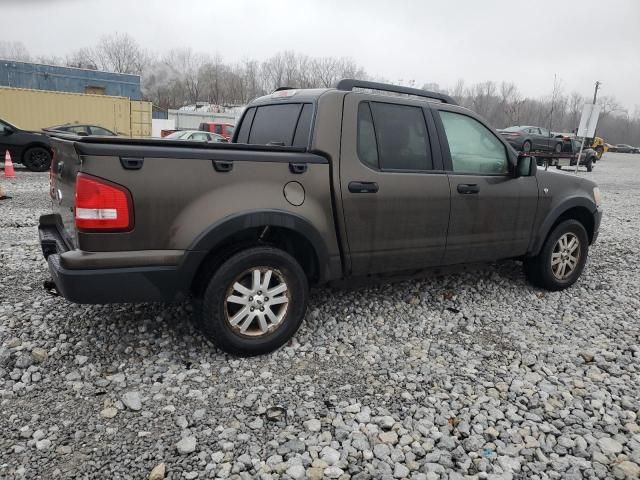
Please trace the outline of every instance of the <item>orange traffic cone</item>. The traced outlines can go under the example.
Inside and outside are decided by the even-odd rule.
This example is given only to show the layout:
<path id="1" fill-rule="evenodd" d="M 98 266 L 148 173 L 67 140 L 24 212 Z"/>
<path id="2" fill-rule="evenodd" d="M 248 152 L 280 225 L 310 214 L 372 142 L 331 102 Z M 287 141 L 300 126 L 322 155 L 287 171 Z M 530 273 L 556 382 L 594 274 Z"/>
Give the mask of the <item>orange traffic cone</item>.
<path id="1" fill-rule="evenodd" d="M 16 177 L 13 164 L 9 150 L 6 150 L 5 156 L 4 167 L 5 178 L 14 178 Z"/>

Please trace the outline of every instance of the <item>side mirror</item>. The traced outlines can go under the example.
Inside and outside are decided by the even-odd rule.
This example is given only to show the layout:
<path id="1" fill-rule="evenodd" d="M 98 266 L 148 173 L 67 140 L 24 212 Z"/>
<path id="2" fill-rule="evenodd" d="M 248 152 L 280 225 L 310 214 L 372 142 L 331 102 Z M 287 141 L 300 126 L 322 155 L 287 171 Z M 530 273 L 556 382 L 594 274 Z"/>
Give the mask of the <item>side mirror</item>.
<path id="1" fill-rule="evenodd" d="M 532 156 L 528 155 L 519 155 L 517 158 L 517 162 L 515 168 L 514 174 L 514 178 L 517 178 L 525 176 L 532 176 L 535 174 L 536 162 L 536 158 Z"/>
<path id="2" fill-rule="evenodd" d="M 8 126 L 4 126 L 0 131 L 1 134 L 5 135 L 9 135 L 14 133 L 14 129 L 12 127 Z"/>

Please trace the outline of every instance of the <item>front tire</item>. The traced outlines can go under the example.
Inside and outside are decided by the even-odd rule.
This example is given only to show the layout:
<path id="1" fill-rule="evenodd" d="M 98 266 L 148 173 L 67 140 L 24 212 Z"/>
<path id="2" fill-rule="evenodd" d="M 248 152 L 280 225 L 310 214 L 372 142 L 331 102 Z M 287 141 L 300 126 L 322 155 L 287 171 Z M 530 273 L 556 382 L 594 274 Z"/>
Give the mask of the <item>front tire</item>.
<path id="1" fill-rule="evenodd" d="M 598 146 L 595 148 L 596 154 L 598 159 L 601 159 L 604 152 L 604 148 L 602 146 Z"/>
<path id="2" fill-rule="evenodd" d="M 295 259 L 287 253 L 276 248 L 265 246 L 259 246 L 246 249 L 232 256 L 221 265 L 212 276 L 204 293 L 201 304 L 199 324 L 205 335 L 224 351 L 241 356 L 252 356 L 274 351 L 290 340 L 302 323 L 306 311 L 308 294 L 308 283 L 304 271 Z"/>
<path id="3" fill-rule="evenodd" d="M 527 140 L 523 143 L 522 150 L 523 152 L 527 152 L 527 153 L 531 151 L 532 145 L 530 141 L 528 140 Z"/>
<path id="4" fill-rule="evenodd" d="M 586 263 L 589 245 L 587 232 L 584 227 L 579 221 L 571 219 L 558 224 L 548 236 L 538 256 L 526 258 L 524 262 L 524 272 L 529 282 L 536 286 L 552 291 L 564 290 L 574 284 L 580 276 Z"/>
<path id="5" fill-rule="evenodd" d="M 51 163 L 51 154 L 45 147 L 33 147 L 24 152 L 22 160 L 23 165 L 32 172 L 43 172 L 49 170 Z"/>
<path id="6" fill-rule="evenodd" d="M 594 162 L 593 159 L 590 158 L 586 163 L 585 166 L 586 166 L 587 172 L 592 172 L 594 166 Z"/>
<path id="7" fill-rule="evenodd" d="M 557 153 L 561 153 L 562 149 L 562 143 L 556 143 L 554 147 L 554 152 Z"/>

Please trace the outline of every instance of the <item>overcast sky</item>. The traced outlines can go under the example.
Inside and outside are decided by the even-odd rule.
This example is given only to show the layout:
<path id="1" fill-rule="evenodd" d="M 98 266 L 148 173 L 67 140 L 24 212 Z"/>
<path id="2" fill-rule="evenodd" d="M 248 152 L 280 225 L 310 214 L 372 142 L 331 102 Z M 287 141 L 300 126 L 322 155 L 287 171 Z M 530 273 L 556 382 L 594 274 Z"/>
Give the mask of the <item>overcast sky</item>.
<path id="1" fill-rule="evenodd" d="M 174 47 L 189 47 L 207 53 L 219 52 L 227 62 L 248 58 L 262 59 L 286 49 L 314 56 L 351 57 L 370 74 L 396 81 L 414 80 L 418 86 L 431 81 L 450 88 L 461 78 L 468 84 L 486 80 L 515 82 L 526 96 L 550 95 L 555 73 L 561 79 L 564 91 L 592 95 L 595 80 L 603 82 L 602 95 L 613 95 L 632 113 L 640 104 L 640 0 L 535 0 L 531 1 L 457 0 L 438 1 L 418 0 L 224 0 L 163 1 L 156 0 L 0 0 L 0 40 L 21 41 L 33 55 L 64 55 L 77 48 L 95 44 L 102 35 L 118 32 L 131 34 L 144 48 L 160 53 Z"/>

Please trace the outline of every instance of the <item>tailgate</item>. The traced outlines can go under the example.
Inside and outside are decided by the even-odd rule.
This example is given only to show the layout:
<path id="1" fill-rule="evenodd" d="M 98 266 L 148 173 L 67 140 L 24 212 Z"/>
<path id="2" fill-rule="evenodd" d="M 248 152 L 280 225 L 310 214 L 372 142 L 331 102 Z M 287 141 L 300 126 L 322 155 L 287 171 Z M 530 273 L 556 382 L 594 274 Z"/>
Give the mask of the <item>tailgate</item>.
<path id="1" fill-rule="evenodd" d="M 50 194 L 54 213 L 59 227 L 60 233 L 66 242 L 74 248 L 77 248 L 77 239 L 74 220 L 75 188 L 76 177 L 81 168 L 81 160 L 75 149 L 73 141 L 52 137 L 51 142 L 53 153 L 50 176 Z"/>

